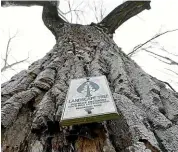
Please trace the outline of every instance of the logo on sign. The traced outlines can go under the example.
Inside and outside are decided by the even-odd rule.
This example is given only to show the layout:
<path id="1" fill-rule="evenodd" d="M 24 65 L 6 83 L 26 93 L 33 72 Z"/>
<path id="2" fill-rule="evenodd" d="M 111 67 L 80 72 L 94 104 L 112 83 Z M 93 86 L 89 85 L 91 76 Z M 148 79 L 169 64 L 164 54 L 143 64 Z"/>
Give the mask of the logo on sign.
<path id="1" fill-rule="evenodd" d="M 89 78 L 88 78 L 85 80 L 87 81 L 82 84 L 77 88 L 77 92 L 87 95 L 84 97 L 89 97 L 93 95 L 91 94 L 99 89 L 98 83 L 97 85 L 96 83 L 89 80 Z"/>

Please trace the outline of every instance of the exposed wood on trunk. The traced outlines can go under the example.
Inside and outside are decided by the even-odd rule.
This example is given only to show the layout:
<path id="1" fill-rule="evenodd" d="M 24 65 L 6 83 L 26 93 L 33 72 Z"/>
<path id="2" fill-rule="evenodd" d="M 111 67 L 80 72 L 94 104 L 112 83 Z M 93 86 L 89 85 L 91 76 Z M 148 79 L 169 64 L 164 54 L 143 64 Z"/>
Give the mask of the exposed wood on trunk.
<path id="1" fill-rule="evenodd" d="M 106 139 L 104 130 L 102 129 L 104 128 L 95 128 L 97 127 L 93 124 L 92 128 L 89 128 L 88 130 L 84 130 L 85 131 L 83 135 L 82 134 L 80 135 L 79 136 L 75 144 L 76 150 L 76 151 L 81 152 L 96 152 L 101 151 L 102 148 L 103 150 L 104 143 Z M 90 131 L 89 129 L 91 129 Z"/>

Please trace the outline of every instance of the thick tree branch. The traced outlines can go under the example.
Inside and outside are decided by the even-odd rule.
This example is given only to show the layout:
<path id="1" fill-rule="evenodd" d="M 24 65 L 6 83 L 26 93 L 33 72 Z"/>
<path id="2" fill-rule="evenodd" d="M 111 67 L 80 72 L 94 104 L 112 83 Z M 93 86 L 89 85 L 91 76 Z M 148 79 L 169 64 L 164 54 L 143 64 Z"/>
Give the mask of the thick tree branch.
<path id="1" fill-rule="evenodd" d="M 57 30 L 63 26 L 65 24 L 63 23 L 67 23 L 60 17 L 59 18 L 58 11 L 58 2 L 56 1 L 51 1 L 53 2 L 48 2 L 44 5 L 43 10 L 42 18 L 44 22 L 44 23 L 49 30 L 53 33 L 56 38 L 57 36 Z"/>
<path id="2" fill-rule="evenodd" d="M 56 38 L 57 34 L 56 35 L 57 31 L 57 28 L 61 28 L 65 22 L 58 14 L 58 1 L 2 1 L 1 4 L 3 7 L 12 6 L 35 6 L 33 5 L 43 6 L 43 11 L 42 18 L 44 22 L 44 23 L 47 27 L 54 35 Z"/>
<path id="3" fill-rule="evenodd" d="M 113 34 L 117 28 L 123 24 L 126 21 L 132 17 L 138 14 L 144 10 L 146 9 L 150 9 L 150 1 L 127 1 L 117 7 L 104 18 L 98 25 L 102 27 L 107 28 L 108 32 L 111 34 Z"/>

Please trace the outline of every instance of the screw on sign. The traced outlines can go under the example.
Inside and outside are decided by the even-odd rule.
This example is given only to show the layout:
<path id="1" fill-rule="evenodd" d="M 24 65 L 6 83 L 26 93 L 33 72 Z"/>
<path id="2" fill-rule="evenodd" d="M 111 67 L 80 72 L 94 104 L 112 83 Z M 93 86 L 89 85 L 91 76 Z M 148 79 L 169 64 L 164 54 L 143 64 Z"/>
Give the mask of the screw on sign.
<path id="1" fill-rule="evenodd" d="M 91 110 L 94 108 L 85 108 L 85 111 L 89 114 L 93 113 L 92 112 Z"/>

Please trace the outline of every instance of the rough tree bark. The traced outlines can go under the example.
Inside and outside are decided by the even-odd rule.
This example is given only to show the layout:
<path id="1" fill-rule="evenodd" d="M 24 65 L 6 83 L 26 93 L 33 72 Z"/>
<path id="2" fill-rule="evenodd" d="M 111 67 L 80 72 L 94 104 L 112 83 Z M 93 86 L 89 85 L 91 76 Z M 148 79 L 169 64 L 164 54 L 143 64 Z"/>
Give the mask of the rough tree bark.
<path id="1" fill-rule="evenodd" d="M 149 2 L 143 1 L 133 2 L 126 2 L 119 6 L 107 16 L 99 24 L 83 25 L 72 24 L 64 22 L 57 14 L 57 6 L 55 2 L 38 2 L 15 1 L 7 3 L 10 4 L 29 6 L 34 5 L 40 5 L 44 7 L 43 12 L 43 22 L 56 37 L 56 44 L 50 52 L 46 54 L 43 58 L 33 63 L 28 69 L 23 71 L 12 77 L 10 81 L 2 84 L 2 107 L 1 111 L 2 131 L 2 148 L 4 152 L 106 152 L 174 152 L 178 151 L 178 95 L 177 93 L 167 89 L 163 83 L 147 74 L 116 45 L 110 35 L 126 20 L 139 13 L 145 9 L 149 9 Z M 100 123 L 96 123 L 66 127 L 60 126 L 60 117 L 69 83 L 69 79 L 91 76 L 97 76 L 100 75 L 106 75 L 118 110 L 121 116 L 118 120 L 111 120 Z M 1 4 L 6 5 L 7 1 Z"/>

